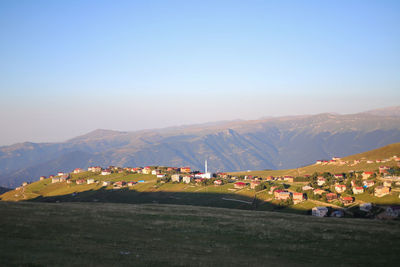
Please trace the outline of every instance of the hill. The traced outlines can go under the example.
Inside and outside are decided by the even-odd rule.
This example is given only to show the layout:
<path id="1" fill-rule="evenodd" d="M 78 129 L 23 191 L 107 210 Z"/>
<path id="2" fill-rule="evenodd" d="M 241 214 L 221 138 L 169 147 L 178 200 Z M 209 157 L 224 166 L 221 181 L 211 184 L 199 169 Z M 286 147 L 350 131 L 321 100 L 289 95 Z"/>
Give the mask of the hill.
<path id="1" fill-rule="evenodd" d="M 224 122 L 133 132 L 124 132 L 100 130 L 60 143 L 24 143 L 0 148 L 0 186 L 15 187 L 26 181 L 33 181 L 42 175 L 48 176 L 58 170 L 66 172 L 71 171 L 71 166 L 85 168 L 91 165 L 139 166 L 152 165 L 177 166 L 190 166 L 196 169 L 202 169 L 204 160 L 208 158 L 210 171 L 236 171 L 252 169 L 287 169 L 312 164 L 316 160 L 336 156 L 341 157 L 369 150 L 400 141 L 400 117 L 390 116 L 378 116 L 367 114 L 340 115 L 334 114 L 266 118 L 261 120 Z"/>
<path id="2" fill-rule="evenodd" d="M 343 205 L 338 200 L 334 203 L 319 199 L 315 199 L 313 194 L 301 188 L 305 185 L 315 183 L 312 177 L 297 181 L 284 181 L 282 176 L 289 175 L 296 177 L 310 175 L 317 173 L 345 174 L 345 180 L 335 180 L 332 176 L 332 181 L 323 187 L 319 187 L 327 192 L 335 192 L 335 183 L 347 184 L 348 189 L 342 196 L 351 196 L 354 201 L 348 208 L 352 207 L 357 208 L 361 203 L 370 202 L 385 207 L 392 205 L 399 204 L 400 183 L 394 178 L 389 194 L 378 198 L 374 194 L 374 187 L 383 184 L 384 179 L 377 171 L 382 162 L 376 162 L 368 163 L 367 160 L 379 158 L 385 160 L 384 164 L 396 170 L 398 164 L 394 156 L 399 154 L 400 143 L 396 143 L 371 151 L 351 156 L 326 164 L 315 164 L 296 169 L 269 171 L 258 171 L 229 173 L 232 177 L 221 174 L 222 185 L 215 185 L 215 179 L 205 180 L 201 182 L 181 183 L 157 179 L 156 175 L 133 173 L 129 170 L 118 169 L 109 175 L 102 175 L 87 171 L 77 174 L 71 174 L 68 182 L 54 182 L 49 178 L 31 183 L 0 195 L 0 199 L 4 201 L 21 201 L 25 200 L 43 202 L 93 202 L 141 204 L 146 203 L 174 204 L 218 207 L 266 211 L 277 211 L 301 214 L 308 214 L 313 207 L 320 206 L 330 206 L 341 209 Z M 352 194 L 350 186 L 351 178 L 356 182 L 356 177 L 362 184 L 362 178 L 349 175 L 351 171 L 375 171 L 374 186 L 360 194 Z M 299 203 L 279 201 L 269 190 L 272 186 L 284 188 L 290 192 L 301 192 L 307 196 Z M 247 176 L 257 176 L 264 179 L 258 183 L 263 183 L 264 188 L 251 187 L 252 180 Z M 130 185 L 116 186 L 111 183 L 120 182 L 137 182 Z M 236 188 L 235 184 L 239 179 L 247 185 L 241 188 Z M 266 178 L 272 176 L 278 176 L 272 181 Z M 91 179 L 96 182 L 89 183 L 87 179 Z M 172 174 L 166 172 L 167 178 Z M 348 217 L 353 217 L 351 211 Z M 76 182 L 83 179 L 83 183 Z M 359 159 L 359 163 L 353 163 Z M 314 189 L 318 187 L 314 185 Z"/>
<path id="3" fill-rule="evenodd" d="M 335 163 L 326 164 L 322 165 L 314 164 L 294 169 L 278 170 L 262 170 L 256 171 L 236 172 L 230 173 L 233 175 L 256 175 L 266 177 L 271 175 L 273 176 L 290 175 L 295 176 L 310 175 L 316 172 L 321 173 L 325 172 L 336 173 L 340 173 L 352 171 L 375 171 L 382 165 L 396 166 L 397 163 L 392 156 L 400 156 L 400 143 L 395 143 L 380 148 L 349 156 L 344 157 L 340 160 L 343 162 L 349 161 L 345 164 Z M 384 159 L 390 159 L 386 162 L 376 162 L 376 160 L 382 160 Z M 353 160 L 360 160 L 360 162 L 355 164 Z M 373 163 L 367 163 L 368 159 L 374 161 Z"/>
<path id="4" fill-rule="evenodd" d="M 388 221 L 345 219 L 325 219 L 287 214 L 189 206 L 161 205 L 150 204 L 146 205 L 82 203 L 20 203 L 0 202 L 0 256 L 3 266 L 108 266 L 123 265 L 148 266 L 319 266 L 353 266 L 357 265 L 380 266 L 397 266 L 399 259 L 400 232 L 399 221 Z"/>
<path id="5" fill-rule="evenodd" d="M 363 113 L 374 115 L 383 116 L 400 116 L 400 106 L 396 106 L 394 107 L 390 107 L 378 109 L 367 111 Z"/>

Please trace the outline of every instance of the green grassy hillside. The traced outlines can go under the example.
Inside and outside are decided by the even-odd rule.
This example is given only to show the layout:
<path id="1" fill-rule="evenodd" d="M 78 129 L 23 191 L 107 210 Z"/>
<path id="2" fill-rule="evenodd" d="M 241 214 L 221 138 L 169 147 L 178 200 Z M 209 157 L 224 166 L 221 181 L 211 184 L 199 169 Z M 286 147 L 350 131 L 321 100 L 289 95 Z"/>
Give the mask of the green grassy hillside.
<path id="1" fill-rule="evenodd" d="M 320 218 L 270 212 L 261 212 L 215 208 L 151 204 L 147 205 L 88 203 L 64 203 L 0 202 L 0 264 L 4 266 L 218 266 L 397 266 L 400 259 L 400 222 L 371 220 Z"/>

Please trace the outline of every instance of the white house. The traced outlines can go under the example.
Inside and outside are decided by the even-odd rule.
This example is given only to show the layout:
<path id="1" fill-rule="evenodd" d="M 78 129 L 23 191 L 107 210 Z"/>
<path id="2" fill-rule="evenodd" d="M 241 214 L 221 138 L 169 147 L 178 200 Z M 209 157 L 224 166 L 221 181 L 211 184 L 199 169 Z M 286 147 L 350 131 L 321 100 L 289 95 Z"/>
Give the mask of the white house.
<path id="1" fill-rule="evenodd" d="M 193 178 L 190 176 L 184 176 L 182 179 L 183 182 L 188 184 L 189 183 L 191 182 Z"/>
<path id="2" fill-rule="evenodd" d="M 111 173 L 112 172 L 108 169 L 101 171 L 101 175 L 110 175 Z"/>
<path id="3" fill-rule="evenodd" d="M 172 177 L 171 178 L 172 182 L 180 182 L 182 178 L 179 174 L 174 174 L 170 176 Z"/>
<path id="4" fill-rule="evenodd" d="M 90 179 L 87 179 L 87 184 L 92 184 L 96 181 L 92 178 L 88 178 Z"/>

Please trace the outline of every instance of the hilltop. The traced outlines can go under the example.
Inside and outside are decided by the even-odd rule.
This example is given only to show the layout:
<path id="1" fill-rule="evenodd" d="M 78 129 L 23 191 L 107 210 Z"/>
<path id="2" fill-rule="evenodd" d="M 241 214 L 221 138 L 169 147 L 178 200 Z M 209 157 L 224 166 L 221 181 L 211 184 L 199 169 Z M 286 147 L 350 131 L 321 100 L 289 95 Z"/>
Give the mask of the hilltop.
<path id="1" fill-rule="evenodd" d="M 310 175 L 316 172 L 321 173 L 325 172 L 338 173 L 353 171 L 375 171 L 382 165 L 388 165 L 394 166 L 397 164 L 393 157 L 394 156 L 400 156 L 400 143 L 395 143 L 380 148 L 341 158 L 339 162 L 332 162 L 325 164 L 314 164 L 294 169 L 278 170 L 262 170 L 256 171 L 234 172 L 230 173 L 233 175 L 256 175 L 264 177 L 272 176 L 287 175 L 297 176 L 306 175 Z M 380 162 L 385 159 L 390 159 L 386 162 Z M 359 160 L 359 163 L 354 163 L 354 160 Z M 368 159 L 369 160 L 374 162 L 367 163 Z M 340 162 L 348 162 L 344 164 Z"/>
<path id="2" fill-rule="evenodd" d="M 282 117 L 243 121 L 227 121 L 212 123 L 133 132 L 121 132 L 100 129 L 82 136 L 60 143 L 23 143 L 10 146 L 0 147 L 0 186 L 15 187 L 24 181 L 33 181 L 40 175 L 50 175 L 59 170 L 66 171 L 72 166 L 82 168 L 86 168 L 92 165 L 108 166 L 112 165 L 125 167 L 130 166 L 158 165 L 171 166 L 191 166 L 197 169 L 202 168 L 204 160 L 208 158 L 212 171 L 229 171 L 273 169 L 288 169 L 311 164 L 316 160 L 334 157 L 341 157 L 369 150 L 400 141 L 400 117 L 375 115 L 361 113 L 345 115 L 333 114 L 325 114 Z"/>

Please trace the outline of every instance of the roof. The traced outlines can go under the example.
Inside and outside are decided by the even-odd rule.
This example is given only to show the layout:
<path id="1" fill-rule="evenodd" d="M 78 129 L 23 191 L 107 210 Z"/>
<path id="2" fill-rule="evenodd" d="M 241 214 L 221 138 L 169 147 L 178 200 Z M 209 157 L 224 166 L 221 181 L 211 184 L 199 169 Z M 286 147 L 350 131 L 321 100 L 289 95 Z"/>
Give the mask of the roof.
<path id="1" fill-rule="evenodd" d="M 353 201 L 353 198 L 351 197 L 342 197 L 342 200 L 346 200 Z"/>

